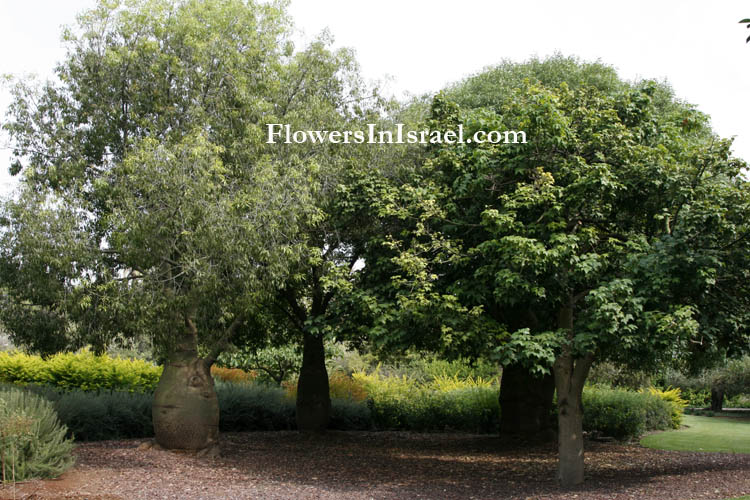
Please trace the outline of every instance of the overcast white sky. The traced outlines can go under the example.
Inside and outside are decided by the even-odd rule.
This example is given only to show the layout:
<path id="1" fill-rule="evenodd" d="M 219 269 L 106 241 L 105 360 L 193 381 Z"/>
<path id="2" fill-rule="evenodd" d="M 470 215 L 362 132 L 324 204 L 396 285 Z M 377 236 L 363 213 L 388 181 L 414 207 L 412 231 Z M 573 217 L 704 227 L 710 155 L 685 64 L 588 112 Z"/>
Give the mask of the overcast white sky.
<path id="1" fill-rule="evenodd" d="M 598 59 L 617 68 L 622 78 L 667 78 L 679 96 L 710 115 L 715 130 L 724 137 L 735 136 L 735 155 L 750 160 L 750 45 L 743 42 L 750 32 L 737 22 L 750 15 L 750 3 L 746 0 L 723 0 L 715 3 L 702 0 L 632 0 L 628 2 L 607 2 L 600 0 L 527 0 L 523 2 L 495 1 L 380 0 L 376 3 L 356 0 L 292 0 L 290 11 L 298 27 L 309 37 L 328 27 L 336 39 L 336 45 L 355 48 L 365 77 L 375 79 L 391 76 L 389 88 L 394 94 L 431 92 L 506 58 L 521 61 L 533 55 L 546 56 L 557 51 L 589 60 Z M 0 73 L 50 75 L 54 64 L 64 55 L 59 40 L 61 25 L 73 23 L 76 13 L 95 4 L 95 0 L 0 0 Z M 0 194 L 7 194 L 16 183 L 8 174 L 9 157 L 7 149 L 0 149 Z M 6 91 L 0 91 L 0 116 L 4 117 L 8 100 Z"/>

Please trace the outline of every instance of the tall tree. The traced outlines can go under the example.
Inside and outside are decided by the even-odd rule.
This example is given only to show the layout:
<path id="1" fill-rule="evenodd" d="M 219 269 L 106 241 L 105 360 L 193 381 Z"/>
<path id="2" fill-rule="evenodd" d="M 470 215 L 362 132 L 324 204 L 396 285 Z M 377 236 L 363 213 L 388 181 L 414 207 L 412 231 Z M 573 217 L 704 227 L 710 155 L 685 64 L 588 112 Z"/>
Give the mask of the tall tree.
<path id="1" fill-rule="evenodd" d="M 331 52 L 325 35 L 297 54 L 289 41 L 290 25 L 281 5 L 239 0 L 146 0 L 123 3 L 104 1 L 79 17 L 78 30 L 65 32 L 68 54 L 56 70 L 59 81 L 36 88 L 28 82 L 18 83 L 6 128 L 15 144 L 14 172 L 23 174 L 23 195 L 6 209 L 2 267 L 7 288 L 5 318 L 15 340 L 43 353 L 92 343 L 98 350 L 117 337 L 148 334 L 168 363 L 155 395 L 154 420 L 158 443 L 166 447 L 196 449 L 214 445 L 219 413 L 209 369 L 217 353 L 239 336 L 250 337 L 261 316 L 257 307 L 284 285 L 290 267 L 306 255 L 304 227 L 314 224 L 321 214 L 313 202 L 323 152 L 319 148 L 267 142 L 268 124 L 338 123 L 347 112 L 355 67 L 348 51 Z"/>
<path id="2" fill-rule="evenodd" d="M 557 392 L 560 482 L 567 487 L 583 481 L 582 388 L 594 359 L 612 359 L 642 366 L 689 358 L 697 346 L 716 353 L 748 349 L 746 276 L 748 252 L 747 225 L 742 215 L 750 203 L 747 181 L 740 175 L 743 162 L 730 157 L 730 142 L 713 136 L 705 116 L 675 99 L 667 87 L 649 81 L 630 86 L 618 81 L 609 89 L 587 84 L 546 86 L 529 79 L 509 88 L 499 107 L 463 110 L 444 94 L 434 99 L 432 128 L 443 131 L 463 127 L 468 138 L 476 131 L 524 130 L 529 142 L 504 144 L 472 143 L 436 145 L 416 180 L 373 201 L 388 218 L 410 221 L 411 230 L 394 232 L 382 239 L 380 262 L 394 278 L 384 294 L 395 307 L 392 317 L 434 327 L 417 330 L 445 349 L 493 351 L 504 364 L 519 365 L 534 373 L 552 372 Z M 375 331 L 384 342 L 401 342 L 409 338 L 396 328 Z M 716 308 L 721 301 L 730 299 L 731 310 Z"/>
<path id="3" fill-rule="evenodd" d="M 526 81 L 530 81 L 543 88 L 555 89 L 564 84 L 573 89 L 592 87 L 603 93 L 610 95 L 622 91 L 625 85 L 620 81 L 612 68 L 600 63 L 582 63 L 573 58 L 558 55 L 545 60 L 533 59 L 522 64 L 504 62 L 447 88 L 447 96 L 464 110 L 485 108 L 500 114 L 508 107 L 516 89 L 524 87 Z M 527 439 L 554 439 L 553 398 L 555 384 L 551 373 L 541 373 L 510 358 L 503 367 L 502 382 L 499 396 L 501 409 L 500 434 Z M 503 321 L 513 330 L 527 326 L 535 329 L 541 326 L 535 312 L 520 304 L 514 311 L 505 311 Z M 483 238 L 477 231 L 459 231 L 455 232 L 463 239 Z M 485 297 L 485 306 L 489 308 L 493 302 L 490 297 Z M 469 208 L 465 202 L 462 211 L 468 212 L 478 207 Z M 476 211 L 471 217 L 479 216 Z"/>

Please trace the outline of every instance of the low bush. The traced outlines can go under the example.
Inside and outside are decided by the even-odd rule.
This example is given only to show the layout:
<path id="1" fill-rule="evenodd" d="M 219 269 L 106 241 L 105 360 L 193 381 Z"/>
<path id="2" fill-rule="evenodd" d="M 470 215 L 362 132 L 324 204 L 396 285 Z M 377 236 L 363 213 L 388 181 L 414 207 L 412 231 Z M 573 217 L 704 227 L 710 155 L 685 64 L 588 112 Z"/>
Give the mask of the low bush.
<path id="1" fill-rule="evenodd" d="M 33 478 L 49 478 L 58 476 L 73 465 L 74 459 L 72 454 L 73 444 L 66 436 L 67 429 L 59 421 L 51 403 L 38 395 L 17 389 L 1 389 L 0 394 L 0 453 L 3 481 L 21 481 Z"/>
<path id="2" fill-rule="evenodd" d="M 671 427 L 675 429 L 679 429 L 683 419 L 684 410 L 688 405 L 688 401 L 682 398 L 680 389 L 670 387 L 664 390 L 652 387 L 650 387 L 647 393 L 658 397 L 669 404 L 670 408 L 670 417 Z"/>
<path id="3" fill-rule="evenodd" d="M 587 387 L 583 393 L 583 399 L 584 417 L 583 422 L 584 430 L 591 432 L 597 432 L 620 440 L 635 438 L 649 430 L 669 429 L 672 425 L 672 405 L 668 402 L 653 394 L 595 387 Z"/>
<path id="4" fill-rule="evenodd" d="M 10 353 L 0 352 L 0 382 L 19 384 L 36 384 L 49 385 L 68 390 L 78 389 L 87 390 L 115 390 L 135 392 L 150 392 L 154 390 L 163 369 L 143 360 L 112 358 L 106 355 L 98 356 L 87 350 L 76 353 L 62 353 L 43 359 L 39 356 L 16 352 Z"/>
<path id="5" fill-rule="evenodd" d="M 368 394 L 368 401 L 374 426 L 382 430 L 440 431 L 453 430 L 482 433 L 495 432 L 499 425 L 498 387 L 484 381 L 469 379 L 458 383 L 452 376 L 426 383 L 419 383 L 406 377 L 384 376 L 377 371 L 371 374 L 360 372 L 353 375 L 354 380 L 362 383 Z M 454 381 L 452 386 L 448 382 Z"/>
<path id="6" fill-rule="evenodd" d="M 295 417 L 295 404 L 293 400 L 289 399 L 283 389 L 263 384 L 237 384 L 217 382 L 216 387 L 220 410 L 220 431 L 262 431 L 287 430 L 296 428 Z"/>
<path id="7" fill-rule="evenodd" d="M 238 368 L 229 368 L 212 365 L 211 368 L 211 375 L 217 380 L 234 383 L 249 383 L 253 381 L 257 378 L 257 372 L 253 371 L 249 372 Z"/>
<path id="8" fill-rule="evenodd" d="M 370 430 L 374 428 L 374 423 L 371 410 L 366 401 L 359 401 L 347 399 L 336 398 L 332 398 L 331 418 L 329 424 L 329 429 L 336 430 Z"/>
<path id="9" fill-rule="evenodd" d="M 152 394 L 121 392 L 99 392 L 71 391 L 60 394 L 54 405 L 60 418 L 67 426 L 71 435 L 78 441 L 92 441 L 150 437 L 154 435 L 151 412 L 152 400 Z"/>

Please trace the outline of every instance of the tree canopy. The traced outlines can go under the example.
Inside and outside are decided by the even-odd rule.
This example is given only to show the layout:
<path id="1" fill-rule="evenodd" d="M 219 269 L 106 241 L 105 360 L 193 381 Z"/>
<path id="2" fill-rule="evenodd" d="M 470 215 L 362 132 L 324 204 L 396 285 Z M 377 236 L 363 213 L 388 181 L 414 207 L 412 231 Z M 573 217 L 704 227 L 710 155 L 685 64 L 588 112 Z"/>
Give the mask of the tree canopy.
<path id="1" fill-rule="evenodd" d="M 374 331 L 385 343 L 433 342 L 438 348 L 491 352 L 503 363 L 522 363 L 534 370 L 555 372 L 560 415 L 574 415 L 580 411 L 580 394 L 590 363 L 595 359 L 613 359 L 642 366 L 730 353 L 748 349 L 747 232 L 748 184 L 741 173 L 744 163 L 730 156 L 730 142 L 711 133 L 706 116 L 676 99 L 666 85 L 647 81 L 634 84 L 619 81 L 609 68 L 557 58 L 514 66 L 507 64 L 471 79 L 433 101 L 431 127 L 446 130 L 463 126 L 468 135 L 477 130 L 525 130 L 529 144 L 436 144 L 414 180 L 373 201 L 386 216 L 403 223 L 380 240 L 381 258 L 394 278 L 382 280 L 380 297 L 395 306 L 394 318 L 410 326 Z M 576 451 L 560 462 L 563 482 L 580 482 L 582 467 L 564 468 L 580 454 Z M 564 429 L 560 421 L 561 451 L 581 436 L 575 428 Z M 569 85 L 558 73 L 572 70 L 583 76 L 581 84 Z"/>

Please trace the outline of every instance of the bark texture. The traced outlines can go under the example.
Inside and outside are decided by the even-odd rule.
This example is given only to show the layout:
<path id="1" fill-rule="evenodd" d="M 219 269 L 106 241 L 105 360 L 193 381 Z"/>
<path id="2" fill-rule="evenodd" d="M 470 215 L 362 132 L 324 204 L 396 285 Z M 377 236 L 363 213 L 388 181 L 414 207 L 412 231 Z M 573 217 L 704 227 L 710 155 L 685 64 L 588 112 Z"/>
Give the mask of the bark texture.
<path id="1" fill-rule="evenodd" d="M 508 365 L 503 368 L 499 400 L 501 412 L 500 429 L 500 435 L 538 441 L 549 441 L 555 438 L 554 419 L 552 414 L 555 385 L 553 374 L 539 376 L 520 365 Z"/>
<path id="2" fill-rule="evenodd" d="M 322 337 L 312 335 L 306 333 L 304 337 L 303 356 L 298 385 L 296 404 L 296 419 L 298 430 L 308 432 L 322 432 L 326 430 L 330 417 L 331 405 L 328 376 L 325 364 L 325 351 Z"/>
<path id="3" fill-rule="evenodd" d="M 557 394 L 558 416 L 558 448 L 559 452 L 558 471 L 558 479 L 562 487 L 567 488 L 581 484 L 584 480 L 584 457 L 582 393 L 584 384 L 593 360 L 593 354 L 589 353 L 583 357 L 575 357 L 569 344 L 562 347 L 562 352 L 554 362 L 554 375 Z M 569 341 L 572 341 L 573 331 L 573 301 L 559 310 L 558 326 L 567 329 L 569 333 Z"/>
<path id="4" fill-rule="evenodd" d="M 210 363 L 197 356 L 197 340 L 192 323 L 188 321 L 188 330 L 179 343 L 166 364 L 154 394 L 152 415 L 156 443 L 166 449 L 201 451 L 215 453 L 218 448 L 219 422 L 219 406 L 213 380 L 210 374 Z"/>

